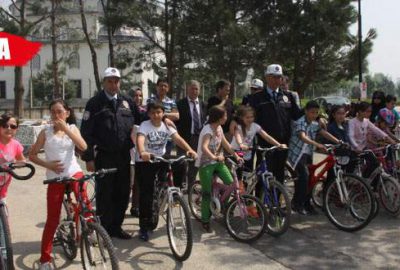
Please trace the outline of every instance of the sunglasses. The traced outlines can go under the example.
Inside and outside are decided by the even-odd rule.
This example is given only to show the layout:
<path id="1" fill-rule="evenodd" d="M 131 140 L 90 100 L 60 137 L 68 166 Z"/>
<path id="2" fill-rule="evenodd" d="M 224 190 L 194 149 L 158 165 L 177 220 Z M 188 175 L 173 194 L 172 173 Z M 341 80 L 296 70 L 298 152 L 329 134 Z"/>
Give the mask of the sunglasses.
<path id="1" fill-rule="evenodd" d="M 10 128 L 14 130 L 18 128 L 18 125 L 10 124 L 2 124 L 1 127 L 5 129 L 9 129 Z"/>

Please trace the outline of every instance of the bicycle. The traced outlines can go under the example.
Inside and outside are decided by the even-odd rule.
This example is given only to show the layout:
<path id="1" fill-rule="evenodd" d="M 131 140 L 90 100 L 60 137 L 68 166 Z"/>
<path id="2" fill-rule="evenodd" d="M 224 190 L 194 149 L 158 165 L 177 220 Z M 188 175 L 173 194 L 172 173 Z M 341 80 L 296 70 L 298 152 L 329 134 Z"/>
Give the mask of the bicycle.
<path id="1" fill-rule="evenodd" d="M 373 201 L 374 196 L 368 184 L 360 177 L 356 175 L 347 173 L 343 171 L 342 167 L 348 164 L 350 158 L 347 156 L 336 156 L 335 151 L 342 149 L 343 144 L 337 145 L 325 145 L 328 151 L 328 156 L 318 163 L 308 165 L 309 172 L 308 191 L 314 193 L 313 196 L 317 193 L 312 191 L 320 182 L 323 186 L 323 192 L 319 193 L 322 197 L 322 205 L 325 213 L 331 223 L 341 230 L 351 232 L 359 230 L 367 226 L 372 219 L 374 208 Z M 326 181 L 326 173 L 333 168 L 334 178 L 330 181 Z M 313 202 L 318 201 L 314 197 Z M 322 169 L 318 172 L 316 171 Z"/>
<path id="2" fill-rule="evenodd" d="M 213 217 L 217 219 L 224 218 L 227 230 L 231 237 L 240 242 L 250 243 L 260 238 L 266 229 L 267 225 L 267 213 L 260 200 L 252 195 L 246 194 L 240 194 L 238 177 L 236 171 L 239 165 L 230 157 L 226 157 L 226 161 L 230 166 L 230 171 L 233 177 L 233 183 L 229 185 L 225 185 L 219 182 L 217 176 L 215 175 L 212 182 L 212 187 L 210 209 Z M 200 181 L 196 180 L 190 189 L 188 197 L 190 209 L 193 215 L 197 220 L 201 221 L 201 212 L 200 214 L 202 194 Z M 225 208 L 225 201 L 227 205 Z"/>
<path id="3" fill-rule="evenodd" d="M 153 219 L 155 220 L 154 224 L 158 224 L 158 220 L 159 216 L 162 216 L 166 222 L 169 245 L 174 257 L 179 261 L 184 261 L 188 259 L 191 253 L 193 244 L 193 231 L 188 206 L 179 187 L 175 187 L 173 177 L 172 164 L 182 162 L 194 161 L 193 159 L 182 156 L 175 159 L 166 159 L 162 157 L 157 157 L 153 156 L 151 162 L 161 162 L 167 164 L 167 177 L 166 181 L 161 181 L 156 178 L 154 197 L 153 201 L 154 205 L 153 209 L 155 209 Z"/>
<path id="4" fill-rule="evenodd" d="M 12 244 L 11 235 L 8 219 L 9 214 L 5 200 L 0 200 L 0 265 L 0 269 L 5 270 L 12 270 L 14 269 Z M 5 163 L 0 166 L 0 172 L 3 176 L 3 180 L 0 184 L 0 188 L 3 188 L 6 183 L 6 179 L 9 173 L 14 179 L 21 180 L 28 180 L 34 175 L 35 171 L 35 167 L 29 163 L 21 162 L 14 163 Z M 29 172 L 24 172 L 23 175 L 18 174 L 14 171 L 18 169 L 20 170 L 27 168 Z"/>
<path id="5" fill-rule="evenodd" d="M 388 164 L 386 159 L 388 156 L 392 147 L 390 144 L 386 146 L 370 150 L 366 150 L 358 156 L 356 172 L 359 176 L 363 176 L 363 160 L 369 155 L 374 158 L 379 162 L 379 166 L 378 166 L 371 172 L 369 176 L 365 176 L 364 178 L 374 191 L 376 195 L 376 199 L 379 199 L 380 203 L 389 214 L 396 217 L 396 216 L 400 215 L 400 185 L 395 177 L 394 177 L 385 171 L 389 169 Z M 379 203 L 377 200 L 374 213 L 376 217 L 379 210 Z"/>
<path id="6" fill-rule="evenodd" d="M 255 171 L 251 172 L 243 171 L 243 181 L 246 187 L 246 193 L 251 194 L 255 189 L 258 182 L 260 181 L 262 185 L 261 201 L 266 209 L 268 214 L 267 227 L 267 233 L 273 236 L 279 236 L 285 233 L 288 229 L 290 224 L 291 206 L 288 193 L 285 187 L 275 179 L 274 175 L 269 170 L 268 172 L 266 155 L 280 149 L 276 146 L 269 148 L 265 148 L 257 147 L 255 150 L 261 152 L 262 159 Z"/>
<path id="7" fill-rule="evenodd" d="M 65 216 L 62 217 L 56 232 L 56 237 L 54 241 L 54 245 L 61 245 L 67 258 L 70 260 L 76 259 L 78 246 L 80 246 L 81 256 L 83 269 L 87 270 L 92 269 L 110 269 L 115 270 L 119 269 L 118 262 L 111 239 L 106 230 L 101 226 L 99 218 L 95 215 L 94 211 L 89 209 L 84 200 L 84 183 L 89 180 L 110 173 L 115 173 L 117 169 L 112 168 L 110 169 L 102 169 L 96 172 L 84 175 L 81 179 L 75 179 L 71 177 L 59 177 L 42 181 L 45 184 L 57 183 L 66 185 L 65 196 L 63 202 L 63 209 Z M 79 183 L 77 198 L 73 201 L 71 196 L 72 190 L 70 183 L 75 181 Z"/>

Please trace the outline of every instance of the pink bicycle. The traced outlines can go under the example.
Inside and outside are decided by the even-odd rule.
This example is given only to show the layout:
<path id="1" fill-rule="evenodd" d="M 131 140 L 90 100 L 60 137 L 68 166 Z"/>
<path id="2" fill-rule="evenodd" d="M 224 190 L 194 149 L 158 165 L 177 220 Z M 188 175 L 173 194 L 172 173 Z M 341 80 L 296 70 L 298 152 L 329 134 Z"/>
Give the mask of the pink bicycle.
<path id="1" fill-rule="evenodd" d="M 232 184 L 228 185 L 221 183 L 218 177 L 214 176 L 211 195 L 210 209 L 213 217 L 217 219 L 224 218 L 225 224 L 229 234 L 237 241 L 249 243 L 261 237 L 266 229 L 267 223 L 267 213 L 260 200 L 252 195 L 242 195 L 239 191 L 239 184 L 236 171 L 239 165 L 232 158 L 228 157 L 225 159 L 230 166 L 230 170 L 234 180 Z M 189 192 L 188 198 L 191 211 L 193 215 L 196 219 L 201 220 L 201 211 L 202 190 L 200 181 L 196 180 Z"/>

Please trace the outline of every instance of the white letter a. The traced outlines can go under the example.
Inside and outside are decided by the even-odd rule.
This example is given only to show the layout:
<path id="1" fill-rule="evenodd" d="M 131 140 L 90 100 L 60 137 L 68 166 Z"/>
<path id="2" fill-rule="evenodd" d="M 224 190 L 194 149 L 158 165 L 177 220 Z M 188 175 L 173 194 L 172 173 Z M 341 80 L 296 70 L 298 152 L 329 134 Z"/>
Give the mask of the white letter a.
<path id="1" fill-rule="evenodd" d="M 0 38 L 0 60 L 10 60 L 10 52 L 9 48 L 8 39 L 6 38 Z"/>

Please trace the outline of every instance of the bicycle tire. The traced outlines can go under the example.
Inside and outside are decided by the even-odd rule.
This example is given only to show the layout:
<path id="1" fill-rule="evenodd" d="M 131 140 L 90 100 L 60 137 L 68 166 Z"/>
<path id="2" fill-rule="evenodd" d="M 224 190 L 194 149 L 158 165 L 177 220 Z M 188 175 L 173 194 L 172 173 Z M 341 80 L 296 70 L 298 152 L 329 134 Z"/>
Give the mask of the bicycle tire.
<path id="1" fill-rule="evenodd" d="M 267 224 L 267 214 L 266 210 L 263 205 L 259 199 L 251 195 L 242 195 L 239 197 L 242 201 L 242 205 L 244 205 L 248 208 L 253 206 L 256 207 L 256 214 L 246 214 L 243 218 L 240 216 L 242 211 L 241 209 L 236 209 L 238 205 L 238 201 L 236 197 L 229 202 L 227 209 L 225 213 L 225 224 L 229 234 L 231 235 L 231 237 L 240 242 L 249 243 L 253 242 L 262 236 L 266 230 Z M 234 227 L 230 217 L 236 213 L 239 213 L 238 221 L 242 224 L 244 224 L 246 229 L 250 228 L 248 224 L 251 219 L 256 218 L 260 219 L 259 223 L 254 230 L 254 232 L 244 233 L 243 237 L 240 233 L 242 232 L 236 230 Z M 242 229 L 243 225 L 239 225 L 239 229 Z M 258 215 L 256 217 L 253 215 Z M 248 235 L 247 237 L 244 236 Z M 245 221 L 245 223 L 242 222 Z"/>
<path id="2" fill-rule="evenodd" d="M 285 233 L 288 229 L 290 225 L 291 209 L 291 203 L 287 192 L 284 186 L 280 183 L 276 181 L 270 181 L 270 186 L 269 190 L 264 190 L 263 192 L 261 201 L 264 203 L 264 207 L 266 208 L 268 217 L 266 230 L 268 234 L 272 236 L 277 237 Z M 264 196 L 266 191 L 268 192 L 268 198 Z"/>
<path id="3" fill-rule="evenodd" d="M 173 197 L 173 202 L 169 204 L 167 214 L 167 229 L 169 244 L 172 252 L 175 258 L 179 261 L 184 261 L 188 259 L 191 254 L 193 243 L 193 233 L 189 210 L 187 205 L 183 198 L 180 195 L 176 194 Z M 177 244 L 178 240 L 175 234 L 180 226 L 182 229 L 183 241 L 186 242 L 183 251 L 178 250 Z M 174 213 L 179 212 L 179 218 L 175 220 Z M 176 227 L 178 219 L 180 219 L 180 223 Z M 177 209 L 178 211 L 173 211 Z"/>
<path id="4" fill-rule="evenodd" d="M 65 199 L 62 206 L 64 210 L 64 213 L 62 213 L 60 219 L 60 223 L 57 229 L 56 234 L 57 238 L 61 245 L 63 249 L 65 255 L 67 259 L 71 260 L 76 259 L 78 246 L 75 240 L 75 223 L 73 219 L 73 215 L 70 211 L 67 204 Z"/>
<path id="5" fill-rule="evenodd" d="M 113 245 L 110 237 L 107 233 L 105 229 L 98 223 L 94 222 L 87 222 L 87 228 L 83 230 L 80 245 L 81 250 L 81 254 L 82 266 L 84 270 L 89 270 L 98 269 L 96 267 L 98 262 L 93 258 L 95 254 L 94 253 L 95 248 L 99 249 L 98 253 L 100 262 L 102 267 L 101 269 L 106 269 L 119 270 L 119 262 L 115 252 L 115 249 Z M 107 252 L 110 259 L 105 258 Z M 105 267 L 104 263 L 108 263 L 109 267 Z"/>
<path id="6" fill-rule="evenodd" d="M 331 223 L 341 230 L 348 232 L 352 232 L 360 230 L 369 224 L 372 219 L 374 208 L 373 204 L 374 196 L 368 184 L 363 181 L 360 177 L 350 174 L 343 174 L 343 182 L 346 186 L 350 201 L 350 205 L 341 202 L 336 181 L 331 181 L 327 183 L 326 192 L 324 195 L 324 209 L 327 216 Z M 333 205 L 340 210 L 345 209 L 345 214 L 342 220 L 333 210 Z M 358 212 L 357 204 L 355 204 L 364 198 L 365 201 L 365 208 Z M 350 224 L 346 223 L 345 219 L 349 219 L 349 222 L 353 222 L 356 224 Z"/>
<path id="7" fill-rule="evenodd" d="M 0 246 L 6 248 L 2 248 L 2 255 L 4 263 L 3 268 L 1 269 L 8 270 L 14 270 L 13 255 L 11 236 L 11 234 L 9 226 L 6 205 L 3 204 L 0 208 Z"/>
<path id="8" fill-rule="evenodd" d="M 201 208 L 202 192 L 201 185 L 199 180 L 196 180 L 192 185 L 189 191 L 188 196 L 189 207 L 192 214 L 195 218 L 197 220 L 201 221 Z"/>
<path id="9" fill-rule="evenodd" d="M 379 182 L 377 191 L 379 195 L 379 198 L 380 202 L 385 210 L 391 215 L 395 217 L 397 217 L 400 213 L 400 185 L 397 180 L 394 177 L 390 176 L 386 176 L 382 175 L 382 182 Z M 388 193 L 386 197 L 382 184 L 385 185 L 386 190 Z"/>
<path id="10" fill-rule="evenodd" d="M 313 187 L 311 195 L 312 195 L 311 197 L 314 204 L 315 205 L 320 208 L 324 207 L 323 206 L 323 197 L 324 187 L 323 189 L 324 182 L 320 181 L 318 181 Z"/>

